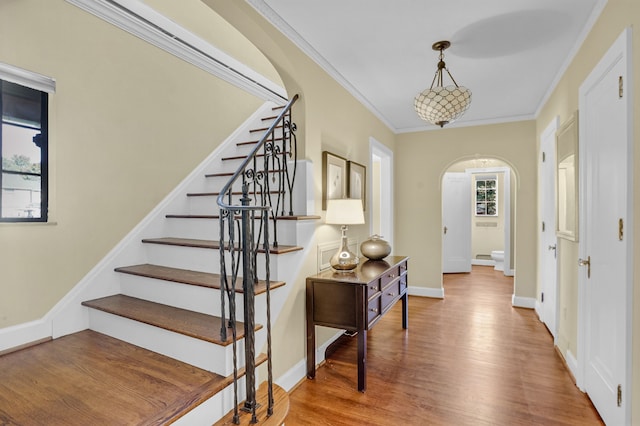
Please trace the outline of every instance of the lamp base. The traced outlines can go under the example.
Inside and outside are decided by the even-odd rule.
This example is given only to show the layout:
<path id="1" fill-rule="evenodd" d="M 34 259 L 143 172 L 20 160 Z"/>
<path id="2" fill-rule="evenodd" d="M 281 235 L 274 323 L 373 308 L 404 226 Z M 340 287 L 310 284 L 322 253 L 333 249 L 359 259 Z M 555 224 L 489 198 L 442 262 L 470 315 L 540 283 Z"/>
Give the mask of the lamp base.
<path id="1" fill-rule="evenodd" d="M 330 264 L 333 270 L 339 272 L 350 272 L 358 266 L 359 260 L 358 256 L 350 251 L 348 245 L 348 240 L 346 234 L 347 226 L 342 226 L 342 232 L 341 245 L 338 251 L 334 254 L 330 260 Z"/>

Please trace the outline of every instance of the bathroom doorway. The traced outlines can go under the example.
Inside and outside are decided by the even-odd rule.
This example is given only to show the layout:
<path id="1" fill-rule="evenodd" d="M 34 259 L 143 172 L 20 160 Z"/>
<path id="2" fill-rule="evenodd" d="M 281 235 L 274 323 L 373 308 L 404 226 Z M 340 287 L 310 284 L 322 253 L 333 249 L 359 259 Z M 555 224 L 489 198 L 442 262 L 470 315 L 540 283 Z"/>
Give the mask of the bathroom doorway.
<path id="1" fill-rule="evenodd" d="M 500 160 L 492 159 L 477 158 L 471 160 L 461 161 L 448 168 L 447 173 L 465 173 L 469 175 L 471 204 L 471 208 L 468 212 L 471 230 L 469 238 L 471 247 L 471 264 L 493 266 L 497 264 L 497 269 L 503 270 L 504 275 L 513 276 L 513 223 L 511 219 L 513 215 L 513 204 L 512 171 L 508 164 Z M 447 208 L 446 204 L 452 202 L 443 197 L 443 212 Z M 443 232 L 447 226 L 444 222 L 448 219 L 443 214 Z M 443 255 L 447 253 L 443 237 Z"/>

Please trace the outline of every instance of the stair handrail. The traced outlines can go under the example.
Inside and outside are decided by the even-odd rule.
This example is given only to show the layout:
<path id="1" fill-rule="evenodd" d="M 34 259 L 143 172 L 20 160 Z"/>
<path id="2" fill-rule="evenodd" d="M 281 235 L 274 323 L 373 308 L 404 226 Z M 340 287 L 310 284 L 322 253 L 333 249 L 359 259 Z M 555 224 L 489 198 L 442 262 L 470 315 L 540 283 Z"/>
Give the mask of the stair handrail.
<path id="1" fill-rule="evenodd" d="M 219 208 L 220 238 L 221 324 L 220 334 L 223 341 L 227 341 L 227 328 L 231 327 L 233 351 L 234 423 L 239 425 L 238 402 L 238 371 L 236 309 L 236 283 L 239 278 L 240 263 L 242 262 L 242 279 L 244 315 L 245 371 L 246 400 L 243 409 L 251 413 L 253 423 L 257 422 L 256 412 L 257 404 L 255 386 L 256 369 L 255 350 L 255 292 L 254 285 L 258 283 L 257 270 L 258 251 L 263 248 L 265 264 L 267 350 L 268 415 L 272 415 L 274 406 L 271 339 L 271 312 L 270 245 L 277 247 L 277 225 L 278 211 L 281 207 L 284 215 L 284 198 L 289 197 L 289 215 L 293 215 L 293 190 L 297 165 L 297 141 L 295 135 L 296 126 L 291 119 L 291 107 L 299 97 L 296 93 L 284 107 L 251 152 L 244 160 L 217 196 L 217 204 Z M 232 204 L 233 186 L 242 176 L 242 197 L 239 204 Z M 272 177 L 275 183 L 276 176 L 269 174 L 278 172 L 277 203 L 274 209 L 268 178 Z M 275 131 L 282 122 L 282 153 L 276 144 Z M 286 157 L 294 152 L 293 173 L 289 173 Z M 269 241 L 269 214 L 273 223 L 273 241 Z M 278 170 L 269 171 L 269 160 L 274 164 L 283 161 Z M 259 171 L 257 167 L 259 156 L 264 157 L 263 169 Z M 229 303 L 229 321 L 226 320 L 225 295 Z M 250 204 L 252 197 L 261 199 L 261 204 Z M 227 256 L 230 261 L 230 277 L 227 273 Z M 260 219 L 256 238 L 256 218 Z M 253 192 L 248 191 L 252 185 Z M 225 244 L 227 232 L 229 237 Z"/>
<path id="2" fill-rule="evenodd" d="M 264 207 L 231 205 L 224 202 L 224 197 L 225 195 L 242 175 L 246 168 L 259 152 L 272 134 L 279 123 L 291 109 L 292 105 L 298 100 L 299 96 L 297 93 L 285 106 L 282 111 L 267 130 L 256 146 L 242 163 L 217 196 L 217 203 L 220 208 L 238 210 L 269 210 L 271 207 Z M 295 128 L 291 130 L 295 131 Z"/>

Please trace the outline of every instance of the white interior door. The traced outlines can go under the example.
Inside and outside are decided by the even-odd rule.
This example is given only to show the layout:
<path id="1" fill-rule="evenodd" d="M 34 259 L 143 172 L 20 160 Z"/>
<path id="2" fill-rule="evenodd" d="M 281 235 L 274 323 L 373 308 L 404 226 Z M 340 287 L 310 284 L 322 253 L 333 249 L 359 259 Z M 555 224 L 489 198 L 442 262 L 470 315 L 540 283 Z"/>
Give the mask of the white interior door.
<path id="1" fill-rule="evenodd" d="M 579 248 L 581 258 L 588 261 L 579 274 L 580 287 L 583 291 L 583 314 L 579 320 L 583 328 L 583 339 L 579 340 L 584 351 L 584 387 L 606 424 L 617 425 L 628 424 L 630 409 L 630 370 L 631 278 L 629 257 L 632 236 L 627 231 L 630 227 L 631 161 L 628 131 L 631 121 L 629 117 L 631 93 L 625 93 L 629 85 L 625 83 L 632 75 L 628 70 L 628 34 L 624 33 L 590 75 L 580 88 L 580 142 L 581 193 L 583 200 L 580 218 L 582 223 Z"/>
<path id="2" fill-rule="evenodd" d="M 442 212 L 443 234 L 442 246 L 443 256 L 443 273 L 450 273 L 471 272 L 471 175 L 467 173 L 445 173 L 442 184 Z"/>
<path id="3" fill-rule="evenodd" d="M 541 222 L 539 228 L 539 274 L 542 292 L 541 299 L 541 307 L 539 315 L 554 338 L 557 336 L 557 311 L 558 307 L 557 284 L 557 240 L 555 232 L 556 228 L 555 171 L 556 162 L 555 147 L 555 136 L 558 125 L 555 118 L 541 136 L 539 163 L 539 181 L 540 218 Z"/>

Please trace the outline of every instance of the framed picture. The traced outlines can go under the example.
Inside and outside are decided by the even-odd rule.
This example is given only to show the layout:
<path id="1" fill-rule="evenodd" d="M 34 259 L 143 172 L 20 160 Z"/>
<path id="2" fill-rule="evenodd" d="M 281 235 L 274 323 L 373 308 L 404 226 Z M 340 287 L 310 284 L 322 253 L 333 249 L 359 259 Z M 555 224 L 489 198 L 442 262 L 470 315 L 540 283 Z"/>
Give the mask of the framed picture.
<path id="1" fill-rule="evenodd" d="M 579 177 L 578 172 L 578 114 L 576 111 L 560 128 L 557 132 L 556 137 L 556 175 L 557 179 L 556 198 L 556 236 L 573 241 L 578 241 L 578 181 Z"/>
<path id="2" fill-rule="evenodd" d="M 334 199 L 348 198 L 347 187 L 347 160 L 344 158 L 326 151 L 323 151 L 322 185 L 323 194 L 322 201 L 322 209 L 326 210 L 327 204 L 327 200 Z"/>
<path id="3" fill-rule="evenodd" d="M 366 167 L 358 163 L 352 161 L 348 161 L 348 174 L 349 178 L 348 191 L 348 197 L 354 199 L 361 199 L 363 204 L 363 210 L 366 210 Z"/>

